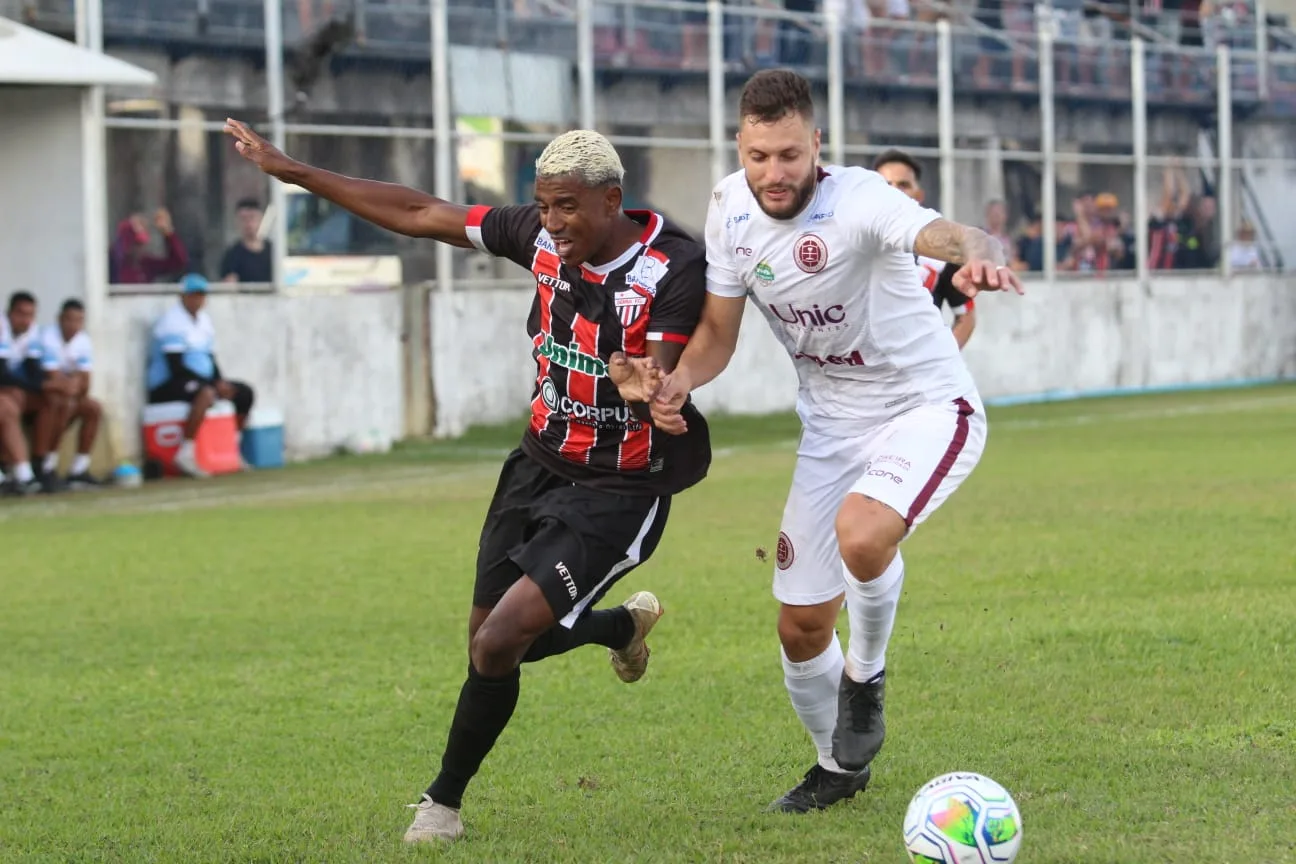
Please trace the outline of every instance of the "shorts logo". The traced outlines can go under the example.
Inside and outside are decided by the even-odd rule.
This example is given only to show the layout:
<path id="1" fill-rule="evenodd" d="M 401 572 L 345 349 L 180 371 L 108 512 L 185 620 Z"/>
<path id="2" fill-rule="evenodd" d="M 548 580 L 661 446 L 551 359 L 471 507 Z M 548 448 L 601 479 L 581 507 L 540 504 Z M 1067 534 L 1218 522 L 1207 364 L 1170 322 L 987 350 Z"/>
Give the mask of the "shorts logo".
<path id="1" fill-rule="evenodd" d="M 563 562 L 561 561 L 555 565 L 555 569 L 561 578 L 570 598 L 574 600 L 578 595 L 578 590 L 573 578 Z"/>
<path id="2" fill-rule="evenodd" d="M 793 545 L 788 535 L 784 532 L 780 531 L 778 538 L 776 550 L 776 565 L 781 570 L 786 570 L 791 566 L 795 559 L 795 553 Z"/>
<path id="3" fill-rule="evenodd" d="M 822 271 L 827 264 L 828 252 L 825 242 L 816 234 L 804 234 L 796 242 L 794 257 L 797 265 L 802 271 L 812 274 Z"/>

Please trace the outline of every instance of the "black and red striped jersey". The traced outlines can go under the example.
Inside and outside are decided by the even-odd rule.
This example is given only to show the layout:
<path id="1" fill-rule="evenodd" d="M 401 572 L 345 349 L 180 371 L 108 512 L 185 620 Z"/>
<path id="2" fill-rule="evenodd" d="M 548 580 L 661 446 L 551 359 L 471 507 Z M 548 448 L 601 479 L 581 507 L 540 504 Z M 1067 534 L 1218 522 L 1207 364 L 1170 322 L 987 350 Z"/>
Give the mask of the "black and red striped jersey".
<path id="1" fill-rule="evenodd" d="M 547 231 L 542 228 L 537 204 L 470 208 L 466 224 L 468 237 L 479 250 L 508 259 L 530 270 L 536 281 L 536 293 L 527 323 L 536 365 L 530 423 L 522 442 L 523 450 L 553 472 L 575 483 L 633 493 L 670 495 L 693 485 L 705 476 L 711 460 L 708 425 L 690 401 L 685 410 L 689 431 L 681 436 L 667 435 L 636 415 L 607 375 L 606 360 L 617 350 L 632 356 L 646 356 L 648 341 L 659 340 L 686 343 L 700 317 L 706 293 L 704 247 L 689 234 L 652 211 L 627 211 L 628 216 L 644 226 L 640 239 L 615 260 L 601 266 L 563 264 Z"/>

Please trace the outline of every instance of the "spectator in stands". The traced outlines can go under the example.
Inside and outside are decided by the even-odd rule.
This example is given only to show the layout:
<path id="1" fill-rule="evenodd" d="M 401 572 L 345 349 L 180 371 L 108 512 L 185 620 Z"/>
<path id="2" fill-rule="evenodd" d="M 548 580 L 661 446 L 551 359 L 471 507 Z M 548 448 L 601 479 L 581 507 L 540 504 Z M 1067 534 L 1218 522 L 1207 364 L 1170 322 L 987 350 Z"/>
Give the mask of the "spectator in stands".
<path id="1" fill-rule="evenodd" d="M 161 277 L 175 277 L 189 264 L 187 251 L 175 232 L 169 210 L 160 207 L 154 214 L 154 224 L 162 236 L 167 252 L 165 258 L 149 255 L 145 248 L 151 239 L 143 214 L 134 214 L 118 223 L 116 238 L 110 250 L 110 282 L 114 284 L 139 284 L 150 283 Z"/>
<path id="2" fill-rule="evenodd" d="M 811 59 L 811 30 L 801 21 L 784 19 L 779 24 L 780 42 L 779 56 L 781 64 L 793 67 L 810 65 Z M 784 11 L 803 14 L 819 12 L 820 0 L 784 0 Z"/>
<path id="3" fill-rule="evenodd" d="M 1229 246 L 1228 254 L 1231 268 L 1236 271 L 1259 269 L 1263 267 L 1255 237 L 1255 228 L 1249 221 L 1244 219 L 1237 230 L 1236 238 Z"/>
<path id="4" fill-rule="evenodd" d="M 84 305 L 77 299 L 67 299 L 62 306 L 57 323 L 45 326 L 40 335 L 42 362 L 45 374 L 44 396 L 54 416 L 48 454 L 43 465 L 43 472 L 48 476 L 55 476 L 58 468 L 59 451 L 63 435 L 73 422 L 80 421 L 77 451 L 65 481 L 73 489 L 93 488 L 103 484 L 90 473 L 91 455 L 102 415 L 102 405 L 89 395 L 93 358 L 91 339 L 84 329 Z"/>
<path id="5" fill-rule="evenodd" d="M 175 459 L 176 466 L 191 476 L 200 478 L 208 476 L 197 463 L 194 440 L 208 410 L 218 398 L 231 401 L 234 405 L 238 429 L 244 428 L 254 400 L 254 391 L 245 383 L 224 378 L 215 357 L 215 328 L 204 307 L 209 287 L 207 279 L 191 272 L 181 280 L 181 294 L 177 302 L 165 312 L 153 327 L 147 370 L 148 401 L 153 404 L 182 401 L 190 403 L 190 410 L 183 434 L 183 440 Z"/>
<path id="6" fill-rule="evenodd" d="M 1015 245 L 1007 230 L 1008 213 L 1006 203 L 1000 199 L 992 199 L 985 205 L 983 213 L 984 221 L 982 228 L 988 235 L 1000 242 L 1005 254 L 1005 259 L 1011 262 L 1015 256 Z"/>
<path id="7" fill-rule="evenodd" d="M 1035 215 L 1028 224 L 1016 243 L 1016 260 L 1013 264 L 1014 268 L 1021 270 L 1040 271 L 1044 270 L 1044 240 L 1041 216 Z M 1059 220 L 1056 224 L 1055 260 L 1060 270 L 1070 256 L 1072 237 L 1067 224 Z"/>
<path id="8" fill-rule="evenodd" d="M 220 267 L 220 278 L 226 282 L 270 283 L 273 279 L 272 272 L 271 243 L 260 236 L 263 214 L 260 202 L 253 198 L 244 198 L 238 202 L 235 209 L 239 230 L 239 239 L 225 250 Z"/>
<path id="9" fill-rule="evenodd" d="M 33 470 L 43 492 L 59 491 L 61 486 L 44 468 L 51 449 L 49 441 L 58 439 L 54 431 L 57 418 L 46 392 L 49 385 L 43 370 L 41 341 L 35 324 L 37 301 L 33 295 L 23 290 L 10 295 L 6 318 L 9 346 L 6 358 L 5 398 L 16 408 L 19 427 L 18 436 L 23 437 L 23 427 L 29 423 L 32 428 L 31 458 L 27 468 Z M 22 478 L 30 472 L 20 464 L 28 462 L 25 441 L 20 451 L 12 451 L 11 456 L 18 464 L 15 469 L 15 479 L 25 483 Z"/>
<path id="10" fill-rule="evenodd" d="M 1194 197 L 1179 220 L 1178 231 L 1178 246 L 1174 260 L 1174 269 L 1188 269 L 1192 270 L 1213 269 L 1219 264 L 1219 243 L 1215 218 L 1216 212 L 1216 199 L 1208 194 Z"/>

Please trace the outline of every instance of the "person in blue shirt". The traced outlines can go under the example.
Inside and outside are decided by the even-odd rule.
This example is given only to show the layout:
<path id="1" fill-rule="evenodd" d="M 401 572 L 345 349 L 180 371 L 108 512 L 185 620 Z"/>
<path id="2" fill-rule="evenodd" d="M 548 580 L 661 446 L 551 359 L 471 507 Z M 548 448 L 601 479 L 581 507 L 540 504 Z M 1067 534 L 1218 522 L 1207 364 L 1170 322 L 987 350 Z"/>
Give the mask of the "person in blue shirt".
<path id="1" fill-rule="evenodd" d="M 254 400 L 254 391 L 245 382 L 224 379 L 215 356 L 215 329 L 210 317 L 204 308 L 209 288 L 208 280 L 199 274 L 190 273 L 181 280 L 181 294 L 176 304 L 169 308 L 153 326 L 147 368 L 148 400 L 150 404 L 183 401 L 191 405 L 184 431 L 184 438 L 175 458 L 175 465 L 192 477 L 209 476 L 198 464 L 194 447 L 194 440 L 208 410 L 218 398 L 231 401 L 234 406 L 238 430 L 244 429 Z"/>

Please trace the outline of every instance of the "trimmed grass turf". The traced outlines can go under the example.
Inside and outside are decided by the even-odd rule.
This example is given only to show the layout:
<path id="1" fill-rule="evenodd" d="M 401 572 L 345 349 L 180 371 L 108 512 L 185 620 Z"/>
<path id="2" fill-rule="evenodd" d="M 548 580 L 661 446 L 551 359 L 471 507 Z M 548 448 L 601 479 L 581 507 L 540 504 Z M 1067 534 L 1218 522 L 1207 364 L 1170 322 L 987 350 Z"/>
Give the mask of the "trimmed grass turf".
<path id="1" fill-rule="evenodd" d="M 433 775 L 466 663 L 464 637 L 477 532 L 499 463 L 493 452 L 514 442 L 518 428 L 479 430 L 469 439 L 201 484 L 175 481 L 140 490 L 0 503 L 5 552 L 0 610 L 0 861 L 707 861 L 904 862 L 899 826 L 910 795 L 928 778 L 952 769 L 981 771 L 1005 784 L 1022 808 L 1026 839 L 1019 862 L 1296 861 L 1296 686 L 1296 607 L 1291 580 L 1296 568 L 1296 387 L 1248 391 L 1092 401 L 993 410 L 988 451 L 969 483 L 904 545 L 909 575 L 889 656 L 888 739 L 869 790 L 850 804 L 804 818 L 764 815 L 763 806 L 799 779 L 814 755 L 782 688 L 769 584 L 773 545 L 793 458 L 794 417 L 714 421 L 718 459 L 705 483 L 679 497 L 659 554 L 613 589 L 607 603 L 649 587 L 666 605 L 644 681 L 621 685 L 596 647 L 526 667 L 517 715 L 470 791 L 464 815 L 470 838 L 450 851 L 401 848 L 411 803 Z"/>

